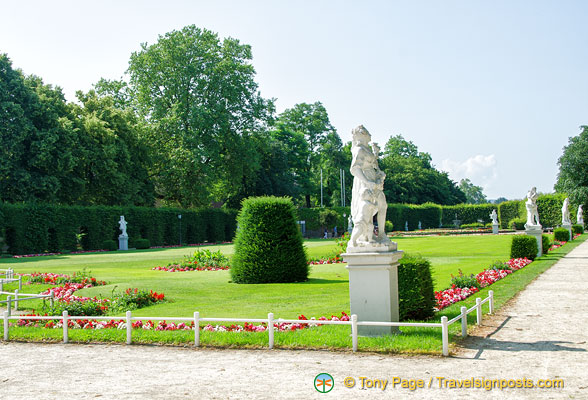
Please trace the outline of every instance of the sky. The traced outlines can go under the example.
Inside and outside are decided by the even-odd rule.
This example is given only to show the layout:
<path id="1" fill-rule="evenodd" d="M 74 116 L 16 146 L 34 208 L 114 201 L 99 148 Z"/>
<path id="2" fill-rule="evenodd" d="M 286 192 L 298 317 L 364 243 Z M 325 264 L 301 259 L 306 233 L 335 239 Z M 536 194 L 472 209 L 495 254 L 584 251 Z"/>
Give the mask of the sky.
<path id="1" fill-rule="evenodd" d="M 345 143 L 351 139 L 351 130 L 362 123 L 383 148 L 389 137 L 399 134 L 432 156 L 434 165 L 456 181 L 467 177 L 490 198 L 522 199 L 533 185 L 541 192 L 552 193 L 558 171 L 557 161 L 570 137 L 579 135 L 581 125 L 588 125 L 588 1 L 459 0 L 433 1 L 342 1 L 320 0 L 276 1 L 179 1 L 121 1 L 12 1 L 0 0 L 0 52 L 9 55 L 14 67 L 43 78 L 45 83 L 61 87 L 69 101 L 75 101 L 76 90 L 88 91 L 100 78 L 119 79 L 125 74 L 131 53 L 140 50 L 140 43 L 154 44 L 159 36 L 191 24 L 217 32 L 221 38 L 232 37 L 252 46 L 253 64 L 262 97 L 275 98 L 278 113 L 299 103 L 323 102 L 332 123 Z"/>

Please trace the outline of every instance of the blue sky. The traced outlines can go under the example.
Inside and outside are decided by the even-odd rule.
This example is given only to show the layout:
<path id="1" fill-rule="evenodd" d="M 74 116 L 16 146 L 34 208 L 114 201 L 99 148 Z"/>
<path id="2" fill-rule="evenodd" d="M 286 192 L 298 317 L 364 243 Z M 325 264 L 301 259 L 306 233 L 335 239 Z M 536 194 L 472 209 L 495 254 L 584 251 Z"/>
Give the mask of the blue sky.
<path id="1" fill-rule="evenodd" d="M 8 54 L 16 68 L 42 77 L 45 82 L 62 87 L 69 101 L 74 99 L 75 90 L 87 90 L 102 77 L 117 80 L 126 70 L 130 54 L 143 42 L 154 43 L 160 34 L 191 24 L 217 32 L 220 37 L 232 36 L 252 46 L 253 62 L 262 96 L 277 99 L 278 112 L 302 102 L 323 102 L 331 120 L 344 141 L 350 140 L 351 129 L 362 123 L 382 146 L 390 136 L 400 134 L 431 155 L 437 168 L 448 171 L 454 180 L 468 177 L 490 197 L 523 198 L 531 185 L 543 192 L 552 192 L 558 170 L 557 161 L 569 137 L 579 135 L 579 125 L 588 125 L 588 30 L 586 26 L 588 2 L 580 1 L 291 1 L 93 1 L 1 1 L 0 52 Z"/>

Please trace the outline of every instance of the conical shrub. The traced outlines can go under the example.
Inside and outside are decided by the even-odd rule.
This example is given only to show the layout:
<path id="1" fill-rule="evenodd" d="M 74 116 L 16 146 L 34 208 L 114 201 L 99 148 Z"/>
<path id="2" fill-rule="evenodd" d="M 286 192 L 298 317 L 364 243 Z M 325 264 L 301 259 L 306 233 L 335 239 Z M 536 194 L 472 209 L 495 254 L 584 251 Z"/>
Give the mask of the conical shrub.
<path id="1" fill-rule="evenodd" d="M 309 270 L 306 253 L 303 244 L 302 236 L 297 226 L 294 207 L 290 198 L 275 197 L 252 197 L 243 201 L 241 210 L 238 216 L 238 228 L 235 240 L 235 254 L 231 267 L 231 275 L 234 283 L 271 283 L 298 282 L 307 280 Z"/>

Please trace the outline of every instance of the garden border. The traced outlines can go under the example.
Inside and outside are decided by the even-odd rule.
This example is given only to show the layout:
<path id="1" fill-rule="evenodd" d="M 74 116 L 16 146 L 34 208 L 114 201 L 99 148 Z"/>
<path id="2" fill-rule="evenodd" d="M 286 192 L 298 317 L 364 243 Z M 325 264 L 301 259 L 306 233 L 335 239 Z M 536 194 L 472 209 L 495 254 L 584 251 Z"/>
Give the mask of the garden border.
<path id="1" fill-rule="evenodd" d="M 127 311 L 125 316 L 126 332 L 126 345 L 132 345 L 132 321 L 165 320 L 194 322 L 194 326 L 200 326 L 200 322 L 244 322 L 267 323 L 268 327 L 272 326 L 276 323 L 291 323 L 320 325 L 351 325 L 352 347 L 353 352 L 358 351 L 358 326 L 408 327 L 441 328 L 442 342 L 442 356 L 449 356 L 449 325 L 461 320 L 462 329 L 461 336 L 467 337 L 467 315 L 475 310 L 476 314 L 477 326 L 482 324 L 482 304 L 489 303 L 489 315 L 494 313 L 494 292 L 490 289 L 487 297 L 483 299 L 478 297 L 474 306 L 468 309 L 463 306 L 459 315 L 450 320 L 446 316 L 442 316 L 440 323 L 381 322 L 373 321 L 358 321 L 356 314 L 351 315 L 350 321 L 316 320 L 306 320 L 274 319 L 274 313 L 269 313 L 267 319 L 253 318 L 201 318 L 199 312 L 194 312 L 194 317 L 133 317 L 131 311 Z M 60 316 L 11 316 L 7 309 L 1 318 L 3 321 L 4 341 L 9 341 L 9 320 L 51 320 L 62 319 L 63 343 L 68 343 L 69 339 L 68 334 L 68 320 L 112 320 L 114 317 L 96 316 L 69 316 L 67 310 Z M 267 329 L 269 350 L 274 348 L 274 329 Z M 194 329 L 194 347 L 200 347 L 200 329 Z"/>

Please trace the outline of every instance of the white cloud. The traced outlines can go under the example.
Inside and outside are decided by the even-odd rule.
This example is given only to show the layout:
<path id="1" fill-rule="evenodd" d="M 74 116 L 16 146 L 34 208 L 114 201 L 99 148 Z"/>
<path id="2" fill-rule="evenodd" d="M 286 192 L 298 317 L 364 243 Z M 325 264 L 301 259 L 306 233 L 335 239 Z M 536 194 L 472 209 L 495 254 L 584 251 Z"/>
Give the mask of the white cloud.
<path id="1" fill-rule="evenodd" d="M 448 172 L 450 178 L 457 182 L 468 177 L 472 183 L 477 186 L 481 186 L 485 191 L 490 188 L 498 176 L 496 158 L 494 154 L 488 155 L 475 155 L 462 162 L 446 159 L 441 162 L 441 170 Z"/>

